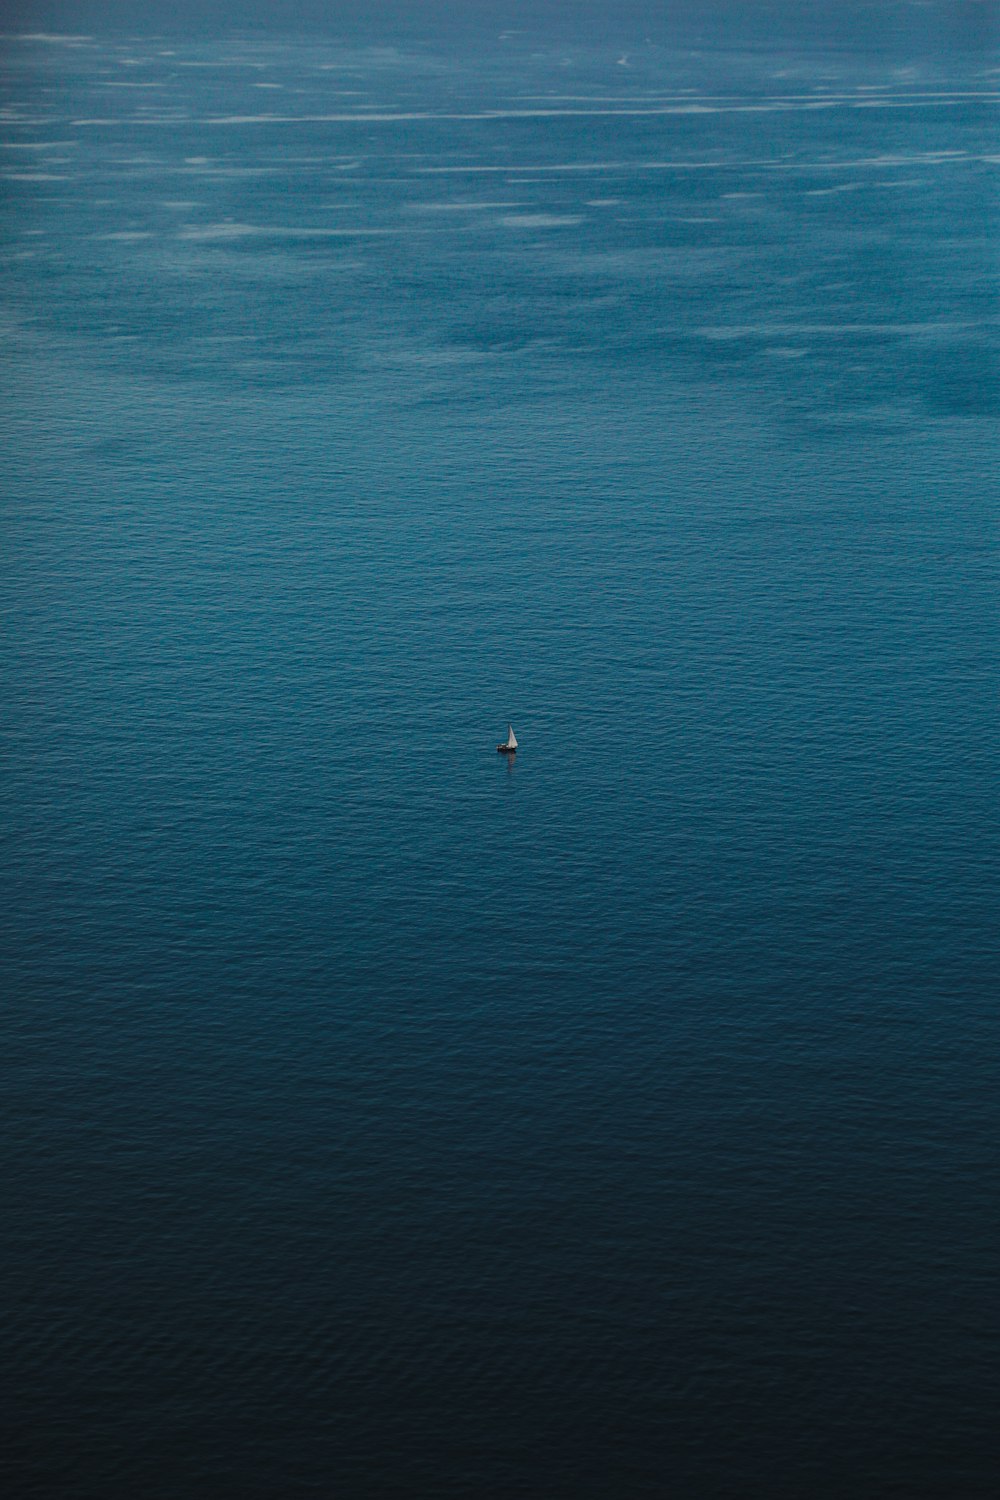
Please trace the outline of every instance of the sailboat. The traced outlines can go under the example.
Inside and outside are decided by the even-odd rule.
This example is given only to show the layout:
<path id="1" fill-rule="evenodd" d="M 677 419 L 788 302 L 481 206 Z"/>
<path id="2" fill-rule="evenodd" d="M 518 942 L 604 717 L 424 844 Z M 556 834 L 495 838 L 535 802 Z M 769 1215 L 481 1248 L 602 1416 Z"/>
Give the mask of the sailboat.
<path id="1" fill-rule="evenodd" d="M 518 744 L 512 726 L 508 722 L 508 736 L 506 742 L 502 743 L 497 746 L 497 752 L 501 754 L 514 755 L 516 752 Z"/>

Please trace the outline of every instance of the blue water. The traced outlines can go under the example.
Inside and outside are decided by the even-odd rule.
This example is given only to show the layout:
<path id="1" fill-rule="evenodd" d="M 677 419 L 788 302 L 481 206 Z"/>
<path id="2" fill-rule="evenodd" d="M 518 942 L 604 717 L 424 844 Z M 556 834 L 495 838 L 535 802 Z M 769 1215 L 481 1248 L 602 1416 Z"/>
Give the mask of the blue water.
<path id="1" fill-rule="evenodd" d="M 5 358 L 3 1014 L 9 1493 L 90 1500 L 324 1497 L 975 1497 L 995 1494 L 998 1047 L 997 570 L 996 56 L 948 45 L 919 52 L 573 35 L 363 31 L 342 35 L 126 36 L 4 42 L 2 285 Z M 521 744 L 514 761 L 494 753 L 510 718 Z"/>

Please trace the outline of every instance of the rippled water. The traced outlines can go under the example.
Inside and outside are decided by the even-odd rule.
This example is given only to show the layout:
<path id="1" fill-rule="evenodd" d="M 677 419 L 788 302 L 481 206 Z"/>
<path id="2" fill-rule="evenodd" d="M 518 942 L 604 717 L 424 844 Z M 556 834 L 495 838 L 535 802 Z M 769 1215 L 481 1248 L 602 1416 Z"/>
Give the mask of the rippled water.
<path id="1" fill-rule="evenodd" d="M 946 52 L 906 68 L 886 57 L 563 41 L 527 33 L 472 45 L 438 37 L 6 40 L 2 145 L 6 400 L 4 1023 L 11 1460 L 16 1494 L 173 1500 L 220 1496 L 984 1496 L 993 1493 L 997 1101 L 996 528 L 996 59 Z M 514 762 L 494 754 L 510 718 L 522 745 Z"/>

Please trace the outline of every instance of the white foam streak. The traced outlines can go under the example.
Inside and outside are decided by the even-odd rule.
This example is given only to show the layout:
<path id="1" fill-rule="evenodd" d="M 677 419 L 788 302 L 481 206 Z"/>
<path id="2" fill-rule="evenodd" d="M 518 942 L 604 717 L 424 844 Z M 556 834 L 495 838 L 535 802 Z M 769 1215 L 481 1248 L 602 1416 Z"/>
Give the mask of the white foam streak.
<path id="1" fill-rule="evenodd" d="M 222 241 L 261 237 L 303 239 L 378 237 L 400 232 L 392 229 L 360 227 L 333 228 L 302 226 L 277 226 L 255 225 L 235 222 L 196 226 L 188 226 L 180 231 L 178 237 L 185 240 L 198 241 Z"/>
<path id="2" fill-rule="evenodd" d="M 921 107 L 942 107 L 952 102 L 950 95 L 942 98 L 856 100 L 811 100 L 804 102 L 779 99 L 756 103 L 721 104 L 692 101 L 667 105 L 626 107 L 618 109 L 580 108 L 497 109 L 473 111 L 417 111 L 360 110 L 294 115 L 267 113 L 205 116 L 191 121 L 211 128 L 258 125 L 409 123 L 423 121 L 487 122 L 514 119 L 582 118 L 650 118 L 683 115 L 775 113 L 833 107 L 898 109 Z M 95 127 L 134 126 L 137 121 L 91 118 L 74 121 L 74 125 Z M 148 118 L 140 123 L 150 125 L 176 123 L 172 118 Z M 976 96 L 984 100 L 998 100 L 999 94 Z"/>
<path id="3" fill-rule="evenodd" d="M 622 160 L 558 163 L 528 163 L 445 165 L 423 166 L 414 169 L 419 173 L 436 175 L 468 174 L 567 173 L 667 171 L 796 171 L 809 172 L 922 165 L 952 165 L 961 162 L 995 162 L 998 158 L 990 155 L 976 156 L 959 151 L 884 154 L 867 158 L 832 159 L 817 161 L 802 160 L 742 159 L 626 161 Z"/>
<path id="4" fill-rule="evenodd" d="M 507 227 L 528 229 L 535 228 L 553 228 L 569 226 L 573 226 L 581 222 L 581 216 L 540 213 L 532 214 L 510 215 L 501 216 L 500 223 Z"/>
<path id="5" fill-rule="evenodd" d="M 408 205 L 410 212 L 425 213 L 432 212 L 459 213 L 506 209 L 516 209 L 524 205 L 517 200 L 474 200 L 470 201 L 443 201 L 419 203 Z"/>
<path id="6" fill-rule="evenodd" d="M 766 337 L 804 337 L 879 336 L 908 337 L 947 335 L 981 328 L 984 324 L 996 324 L 1000 319 L 988 319 L 978 322 L 963 320 L 946 320 L 915 323 L 859 323 L 793 324 L 785 323 L 720 326 L 705 326 L 691 330 L 695 334 L 713 341 L 722 341 Z"/>
<path id="7" fill-rule="evenodd" d="M 94 41 L 94 37 L 90 35 L 74 34 L 60 34 L 41 32 L 31 32 L 29 33 L 12 33 L 1 34 L 4 40 L 11 40 L 28 43 L 37 43 L 51 45 L 80 46 Z"/>

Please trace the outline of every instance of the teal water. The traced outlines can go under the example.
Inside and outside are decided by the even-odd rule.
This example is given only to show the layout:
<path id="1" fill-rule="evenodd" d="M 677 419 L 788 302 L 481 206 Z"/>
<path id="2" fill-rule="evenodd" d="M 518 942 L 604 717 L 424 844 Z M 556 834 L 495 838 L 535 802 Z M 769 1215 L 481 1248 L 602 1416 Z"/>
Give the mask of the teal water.
<path id="1" fill-rule="evenodd" d="M 538 35 L 451 37 L 406 35 L 39 38 L 4 42 L 5 619 L 3 967 L 12 1494 L 106 1499 L 238 1496 L 985 1496 L 995 1491 L 997 1023 L 996 68 L 981 51 L 920 56 Z M 494 753 L 511 719 L 522 747 L 512 763 Z"/>

